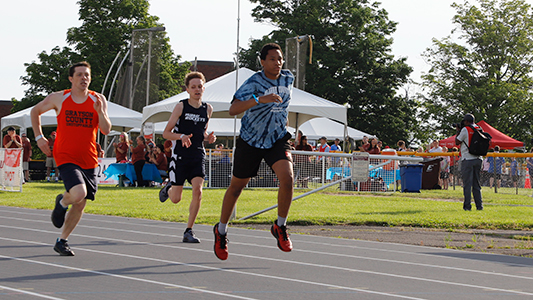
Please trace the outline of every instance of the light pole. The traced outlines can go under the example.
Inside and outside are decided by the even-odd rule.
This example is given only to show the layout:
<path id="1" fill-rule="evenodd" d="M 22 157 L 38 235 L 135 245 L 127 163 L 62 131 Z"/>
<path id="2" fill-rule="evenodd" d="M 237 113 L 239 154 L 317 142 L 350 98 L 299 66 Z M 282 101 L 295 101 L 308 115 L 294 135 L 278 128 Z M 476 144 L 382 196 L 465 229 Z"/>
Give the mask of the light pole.
<path id="1" fill-rule="evenodd" d="M 151 48 L 151 44 L 152 32 L 157 31 L 165 31 L 165 27 L 150 27 L 152 28 L 134 29 L 132 32 L 130 47 L 130 63 L 131 67 L 130 78 L 130 85 L 129 104 L 129 108 L 132 109 L 133 107 L 133 61 L 134 39 L 134 32 L 147 31 L 149 32 L 148 60 L 147 73 L 147 79 L 146 102 L 147 106 L 149 102 L 149 92 L 150 76 Z"/>

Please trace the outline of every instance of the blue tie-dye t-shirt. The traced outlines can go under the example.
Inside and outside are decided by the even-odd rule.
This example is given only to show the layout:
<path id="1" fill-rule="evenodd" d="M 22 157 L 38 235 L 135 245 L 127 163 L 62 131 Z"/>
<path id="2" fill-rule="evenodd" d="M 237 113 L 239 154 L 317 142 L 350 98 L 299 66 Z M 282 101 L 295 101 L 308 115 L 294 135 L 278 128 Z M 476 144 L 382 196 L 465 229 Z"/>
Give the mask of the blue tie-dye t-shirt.
<path id="1" fill-rule="evenodd" d="M 288 119 L 288 107 L 291 99 L 294 77 L 289 70 L 281 70 L 280 75 L 275 81 L 267 78 L 263 71 L 257 72 L 244 82 L 234 95 L 234 98 L 241 101 L 245 101 L 253 98 L 253 94 L 257 97 L 270 94 L 277 94 L 283 99 L 283 103 L 261 103 L 247 110 L 241 120 L 240 138 L 251 146 L 262 149 L 267 149 L 272 148 L 275 142 L 285 136 L 287 132 L 286 127 Z"/>

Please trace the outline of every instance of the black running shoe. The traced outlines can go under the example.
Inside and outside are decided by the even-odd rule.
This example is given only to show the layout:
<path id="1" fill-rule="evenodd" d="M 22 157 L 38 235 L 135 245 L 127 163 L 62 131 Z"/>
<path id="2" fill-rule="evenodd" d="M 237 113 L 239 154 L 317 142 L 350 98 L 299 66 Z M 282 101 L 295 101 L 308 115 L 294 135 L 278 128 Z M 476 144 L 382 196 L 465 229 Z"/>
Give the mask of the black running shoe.
<path id="1" fill-rule="evenodd" d="M 183 242 L 188 243 L 200 243 L 200 239 L 197 238 L 192 230 L 187 230 L 189 231 L 184 232 L 183 238 Z"/>
<path id="2" fill-rule="evenodd" d="M 170 181 L 160 190 L 159 195 L 159 199 L 162 203 L 166 201 L 169 197 L 168 192 L 171 187 L 172 186 Z"/>
<path id="3" fill-rule="evenodd" d="M 67 208 L 63 208 L 60 203 L 60 202 L 63 198 L 63 194 L 59 194 L 56 198 L 56 201 L 54 209 L 52 212 L 51 217 L 52 222 L 55 227 L 60 228 L 64 225 L 65 215 L 68 209 L 68 206 Z"/>
<path id="4" fill-rule="evenodd" d="M 62 256 L 73 256 L 75 255 L 73 251 L 70 248 L 67 242 L 67 240 L 61 239 L 57 239 L 56 243 L 54 247 L 54 250 Z"/>

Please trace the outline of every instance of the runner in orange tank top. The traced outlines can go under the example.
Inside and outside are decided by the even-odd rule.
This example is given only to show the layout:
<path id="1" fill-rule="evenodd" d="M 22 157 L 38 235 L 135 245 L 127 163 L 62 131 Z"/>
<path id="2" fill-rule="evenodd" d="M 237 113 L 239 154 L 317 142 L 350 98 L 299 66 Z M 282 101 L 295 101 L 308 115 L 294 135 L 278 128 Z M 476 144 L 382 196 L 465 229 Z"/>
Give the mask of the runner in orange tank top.
<path id="1" fill-rule="evenodd" d="M 54 250 L 63 256 L 73 256 L 74 252 L 70 248 L 67 242 L 68 238 L 80 220 L 88 198 L 93 201 L 97 189 L 95 171 L 98 164 L 96 145 L 96 137 L 98 128 L 105 136 L 111 131 L 111 123 L 107 113 L 107 102 L 104 96 L 88 89 L 91 81 L 91 72 L 90 65 L 86 62 L 80 62 L 69 68 L 69 79 L 72 85 L 69 90 L 52 93 L 34 107 L 31 112 L 32 125 L 38 147 L 47 155 L 51 155 L 47 140 L 43 135 L 40 116 L 47 111 L 54 109 L 57 115 L 57 136 L 53 154 L 63 179 L 66 192 L 56 197 L 55 206 L 52 212 L 52 223 L 58 228 L 62 228 L 62 233 L 55 243 Z"/>

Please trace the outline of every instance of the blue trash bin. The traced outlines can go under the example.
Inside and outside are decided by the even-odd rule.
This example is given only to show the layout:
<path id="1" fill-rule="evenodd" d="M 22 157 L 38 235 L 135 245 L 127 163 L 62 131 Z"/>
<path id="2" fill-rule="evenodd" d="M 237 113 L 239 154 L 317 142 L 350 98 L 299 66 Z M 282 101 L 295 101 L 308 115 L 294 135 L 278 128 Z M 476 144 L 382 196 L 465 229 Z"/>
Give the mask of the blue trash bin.
<path id="1" fill-rule="evenodd" d="M 422 178 L 423 164 L 408 164 L 400 167 L 401 187 L 401 192 L 417 192 L 419 193 L 422 186 Z"/>

